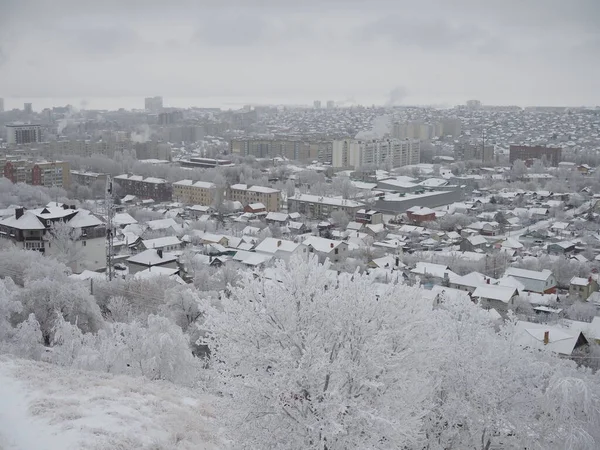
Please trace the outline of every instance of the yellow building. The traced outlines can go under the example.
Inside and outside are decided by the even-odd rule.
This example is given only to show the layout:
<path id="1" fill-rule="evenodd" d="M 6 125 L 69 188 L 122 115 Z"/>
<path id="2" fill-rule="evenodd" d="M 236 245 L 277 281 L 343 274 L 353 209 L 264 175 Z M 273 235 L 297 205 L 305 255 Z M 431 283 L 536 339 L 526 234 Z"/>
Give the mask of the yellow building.
<path id="1" fill-rule="evenodd" d="M 183 203 L 193 205 L 198 205 L 209 206 L 213 204 L 218 189 L 214 183 L 201 181 L 195 182 L 191 180 L 182 180 L 177 182 L 173 183 L 173 200 Z"/>
<path id="2" fill-rule="evenodd" d="M 249 186 L 245 184 L 234 184 L 236 185 L 231 185 L 228 191 L 228 199 L 232 201 L 239 201 L 245 207 L 252 204 L 261 203 L 265 206 L 267 212 L 279 211 L 280 207 L 280 203 L 281 191 L 272 188 L 261 186 Z"/>

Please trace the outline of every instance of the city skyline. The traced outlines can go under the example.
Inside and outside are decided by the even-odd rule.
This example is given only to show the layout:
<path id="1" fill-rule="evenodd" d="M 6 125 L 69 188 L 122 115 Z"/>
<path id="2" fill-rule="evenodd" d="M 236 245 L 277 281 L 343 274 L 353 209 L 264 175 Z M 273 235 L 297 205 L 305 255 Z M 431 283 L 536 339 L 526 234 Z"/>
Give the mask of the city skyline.
<path id="1" fill-rule="evenodd" d="M 556 1 L 504 2 L 500 5 L 484 5 L 468 0 L 450 5 L 437 0 L 416 4 L 378 0 L 373 3 L 329 1 L 294 5 L 284 2 L 203 2 L 179 1 L 167 9 L 162 2 L 129 2 L 125 6 L 112 1 L 82 6 L 72 0 L 62 0 L 52 3 L 6 0 L 0 18 L 0 85 L 9 110 L 13 98 L 107 98 L 161 95 L 166 99 L 192 97 L 249 98 L 258 103 L 284 103 L 288 99 L 311 105 L 314 99 L 395 105 L 410 104 L 442 104 L 450 106 L 476 97 L 487 104 L 590 106 L 600 104 L 599 82 L 594 74 L 600 71 L 600 33 L 597 26 L 600 6 L 589 0 L 568 3 Z"/>

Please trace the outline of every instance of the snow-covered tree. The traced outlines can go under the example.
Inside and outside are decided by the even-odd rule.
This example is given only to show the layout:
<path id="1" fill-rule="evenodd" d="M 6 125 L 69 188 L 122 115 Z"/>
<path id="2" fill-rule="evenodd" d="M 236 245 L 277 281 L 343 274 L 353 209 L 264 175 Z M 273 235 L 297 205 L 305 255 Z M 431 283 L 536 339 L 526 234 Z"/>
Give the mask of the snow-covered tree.
<path id="1" fill-rule="evenodd" d="M 190 325 L 197 321 L 201 317 L 202 313 L 201 306 L 202 302 L 196 290 L 184 286 L 180 286 L 169 290 L 165 292 L 165 304 L 163 308 L 163 313 L 171 318 L 177 325 L 181 327 L 184 332 L 188 329 Z"/>
<path id="2" fill-rule="evenodd" d="M 83 332 L 95 332 L 101 327 L 103 322 L 100 310 L 94 299 L 87 290 L 87 286 L 80 283 L 69 281 L 66 277 L 62 279 L 53 279 L 45 278 L 27 282 L 25 287 L 16 294 L 15 299 L 20 301 L 23 306 L 23 310 L 21 314 L 23 320 L 33 313 L 39 323 L 46 346 L 50 343 L 52 331 L 58 315 L 70 322 L 77 325 Z"/>
<path id="3" fill-rule="evenodd" d="M 47 234 L 48 239 L 49 251 L 56 259 L 69 266 L 77 262 L 83 258 L 84 253 L 84 249 L 78 241 L 81 235 L 81 229 L 72 227 L 66 222 L 57 221 L 53 224 Z"/>
<path id="4" fill-rule="evenodd" d="M 470 448 L 486 450 L 499 446 L 503 448 L 559 448 L 588 449 L 597 448 L 598 405 L 599 385 L 587 372 L 578 370 L 573 363 L 559 359 L 548 352 L 524 349 L 515 341 L 515 325 L 511 320 L 496 333 L 488 313 L 467 301 L 445 299 L 442 307 L 436 311 L 437 328 L 442 330 L 443 350 L 435 356 L 437 367 L 435 404 L 424 423 L 426 442 L 425 448 L 433 450 Z M 569 394 L 574 397 L 565 401 Z M 580 401 L 580 409 L 575 405 Z"/>
<path id="5" fill-rule="evenodd" d="M 40 325 L 36 319 L 34 314 L 30 314 L 28 318 L 17 326 L 12 339 L 11 352 L 16 355 L 23 358 L 38 360 L 40 359 L 44 350 L 42 333 L 40 327 Z"/>
<path id="6" fill-rule="evenodd" d="M 211 309 L 205 325 L 212 354 L 212 369 L 224 393 L 222 414 L 237 448 L 322 449 L 334 450 L 352 448 L 389 449 L 417 443 L 421 420 L 431 388 L 427 360 L 421 356 L 428 348 L 435 330 L 425 330 L 423 326 L 430 309 L 429 303 L 421 301 L 418 289 L 404 286 L 400 297 L 396 286 L 386 286 L 375 293 L 375 286 L 369 276 L 357 274 L 340 277 L 337 282 L 331 280 L 327 265 L 320 265 L 314 257 L 309 260 L 294 257 L 287 267 L 282 261 L 275 266 L 282 282 L 258 279 L 248 274 L 234 291 L 231 298 L 223 301 L 223 310 Z"/>
<path id="7" fill-rule="evenodd" d="M 336 211 L 331 212 L 330 217 L 333 223 L 337 226 L 342 229 L 345 229 L 350 221 L 350 219 L 348 215 L 345 211 L 341 210 L 336 210 Z"/>

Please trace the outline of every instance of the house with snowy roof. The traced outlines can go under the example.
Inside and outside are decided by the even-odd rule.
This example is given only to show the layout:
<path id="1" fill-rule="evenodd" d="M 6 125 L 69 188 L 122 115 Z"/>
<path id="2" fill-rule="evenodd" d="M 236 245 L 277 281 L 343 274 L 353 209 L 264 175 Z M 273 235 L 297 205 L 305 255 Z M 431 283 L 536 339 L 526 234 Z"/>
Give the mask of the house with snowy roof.
<path id="1" fill-rule="evenodd" d="M 287 240 L 270 237 L 266 238 L 256 246 L 255 251 L 258 253 L 266 254 L 275 258 L 282 259 L 288 261 L 294 255 L 306 255 L 308 252 L 307 246 L 303 244 Z"/>
<path id="2" fill-rule="evenodd" d="M 557 282 L 556 278 L 550 270 L 546 269 L 539 271 L 529 270 L 512 267 L 510 267 L 505 270 L 504 276 L 509 276 L 516 279 L 523 284 L 525 291 L 528 291 L 542 293 L 552 293 L 556 292 Z"/>
<path id="3" fill-rule="evenodd" d="M 548 351 L 559 355 L 568 357 L 572 356 L 577 349 L 588 347 L 588 341 L 580 330 L 573 330 L 556 325 L 541 324 L 524 321 L 518 321 L 516 325 L 514 334 L 516 343 L 521 346 L 527 348 L 544 351 Z"/>
<path id="4" fill-rule="evenodd" d="M 582 300 L 586 300 L 590 297 L 592 293 L 598 291 L 599 286 L 596 278 L 592 276 L 587 277 L 589 278 L 575 277 L 571 278 L 569 288 L 569 295 L 576 298 L 578 297 Z"/>

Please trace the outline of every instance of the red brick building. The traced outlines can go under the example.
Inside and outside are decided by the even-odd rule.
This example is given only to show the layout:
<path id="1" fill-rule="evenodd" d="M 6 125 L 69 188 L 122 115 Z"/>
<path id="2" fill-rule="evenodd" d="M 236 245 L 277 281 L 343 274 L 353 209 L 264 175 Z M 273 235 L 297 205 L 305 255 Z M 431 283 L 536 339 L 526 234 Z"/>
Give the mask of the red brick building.
<path id="1" fill-rule="evenodd" d="M 415 223 L 420 223 L 424 222 L 433 221 L 436 219 L 436 215 L 435 211 L 431 209 L 426 207 L 415 206 L 410 208 L 406 211 L 409 220 Z"/>
<path id="2" fill-rule="evenodd" d="M 557 167 L 561 160 L 562 152 L 562 148 L 557 147 L 537 146 L 511 145 L 510 148 L 509 160 L 511 164 L 518 160 L 524 161 L 528 166 L 532 165 L 534 160 L 537 159 L 541 160 L 544 159 L 552 166 Z"/>

